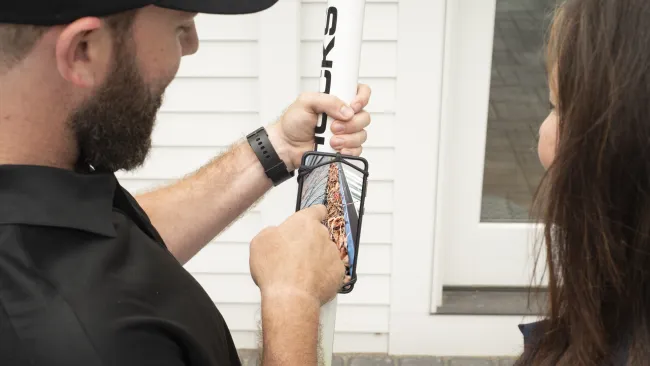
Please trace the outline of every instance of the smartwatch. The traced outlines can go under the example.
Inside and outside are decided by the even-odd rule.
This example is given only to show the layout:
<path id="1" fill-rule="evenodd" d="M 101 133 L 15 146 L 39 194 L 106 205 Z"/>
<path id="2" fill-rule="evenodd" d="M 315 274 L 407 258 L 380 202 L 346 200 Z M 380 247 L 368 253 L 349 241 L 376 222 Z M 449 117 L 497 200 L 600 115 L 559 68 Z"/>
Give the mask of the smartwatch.
<path id="1" fill-rule="evenodd" d="M 289 172 L 286 165 L 283 161 L 277 154 L 270 141 L 267 133 L 264 127 L 263 126 L 246 136 L 249 143 L 261 163 L 268 178 L 270 178 L 274 185 L 277 186 L 295 175 L 295 172 Z"/>

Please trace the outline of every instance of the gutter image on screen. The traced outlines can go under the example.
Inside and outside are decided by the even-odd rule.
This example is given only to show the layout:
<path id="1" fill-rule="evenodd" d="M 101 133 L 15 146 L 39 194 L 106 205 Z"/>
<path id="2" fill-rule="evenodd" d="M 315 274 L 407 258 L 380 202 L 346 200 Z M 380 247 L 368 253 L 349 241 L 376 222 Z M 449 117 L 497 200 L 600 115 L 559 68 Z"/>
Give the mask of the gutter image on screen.
<path id="1" fill-rule="evenodd" d="M 333 156 L 316 154 L 305 157 L 303 167 L 307 170 L 301 185 L 299 209 L 303 209 L 316 204 L 322 204 L 326 206 L 328 214 L 325 224 L 332 240 L 337 246 L 341 257 L 347 268 L 347 280 L 351 279 L 356 268 L 355 263 L 358 251 L 358 242 L 360 226 L 360 214 L 362 206 L 365 181 L 366 164 L 363 160 L 349 159 L 344 159 L 346 163 L 339 161 Z"/>

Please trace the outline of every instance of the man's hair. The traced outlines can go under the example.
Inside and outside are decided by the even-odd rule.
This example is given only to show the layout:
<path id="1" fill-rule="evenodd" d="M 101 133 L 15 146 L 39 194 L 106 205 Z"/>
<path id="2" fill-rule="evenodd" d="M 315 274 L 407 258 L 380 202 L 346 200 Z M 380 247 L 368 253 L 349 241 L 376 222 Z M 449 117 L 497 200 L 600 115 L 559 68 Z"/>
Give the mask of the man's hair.
<path id="1" fill-rule="evenodd" d="M 38 41 L 45 33 L 50 28 L 42 26 L 24 25 L 4 24 L 0 24 L 0 69 L 10 69 L 27 56 Z"/>
<path id="2" fill-rule="evenodd" d="M 51 27 L 45 26 L 40 26 L 16 24 L 4 24 L 0 23 L 0 70 L 9 70 L 23 60 L 29 54 L 36 44 Z M 129 32 L 138 9 L 120 13 L 102 18 L 115 37 L 120 38 Z"/>

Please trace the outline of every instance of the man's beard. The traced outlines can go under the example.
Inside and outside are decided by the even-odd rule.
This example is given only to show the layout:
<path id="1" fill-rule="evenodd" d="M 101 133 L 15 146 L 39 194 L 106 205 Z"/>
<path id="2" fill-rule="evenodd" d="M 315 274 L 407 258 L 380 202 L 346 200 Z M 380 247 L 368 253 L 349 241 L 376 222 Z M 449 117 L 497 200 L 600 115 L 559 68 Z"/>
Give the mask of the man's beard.
<path id="1" fill-rule="evenodd" d="M 92 166 L 95 170 L 113 172 L 120 170 L 133 170 L 143 164 L 151 147 L 151 137 L 157 113 L 162 103 L 162 92 L 154 94 L 146 84 L 139 72 L 133 48 L 125 41 L 116 44 L 112 70 L 104 84 L 93 97 L 76 110 L 72 115 L 69 122 L 77 142 L 79 150 L 79 163 Z"/>

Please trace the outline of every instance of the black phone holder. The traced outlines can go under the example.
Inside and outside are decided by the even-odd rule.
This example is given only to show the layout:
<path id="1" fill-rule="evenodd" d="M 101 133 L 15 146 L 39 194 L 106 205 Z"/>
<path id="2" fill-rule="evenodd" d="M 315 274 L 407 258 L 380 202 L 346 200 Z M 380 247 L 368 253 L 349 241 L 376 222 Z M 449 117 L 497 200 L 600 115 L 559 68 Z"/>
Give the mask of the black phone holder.
<path id="1" fill-rule="evenodd" d="M 346 215 L 350 220 L 345 223 L 350 227 L 353 234 L 354 259 L 351 262 L 346 275 L 350 276 L 350 282 L 340 289 L 338 293 L 345 294 L 349 293 L 353 290 L 357 280 L 357 268 L 362 220 L 364 212 L 365 200 L 367 191 L 368 171 L 368 163 L 366 159 L 360 157 L 333 153 L 315 151 L 305 152 L 302 158 L 301 165 L 298 170 L 297 180 L 299 185 L 297 198 L 296 211 L 305 208 L 302 201 L 304 184 L 307 176 L 317 168 L 337 163 L 343 164 L 359 173 L 361 180 L 359 207 L 358 212 L 352 203 L 354 210 Z M 345 174 L 341 174 L 339 184 L 344 185 L 344 194 L 346 202 L 353 202 L 349 181 Z M 359 183 L 355 181 L 353 189 L 358 195 L 359 187 Z M 327 195 L 324 195 L 324 200 L 319 202 L 327 205 Z"/>

